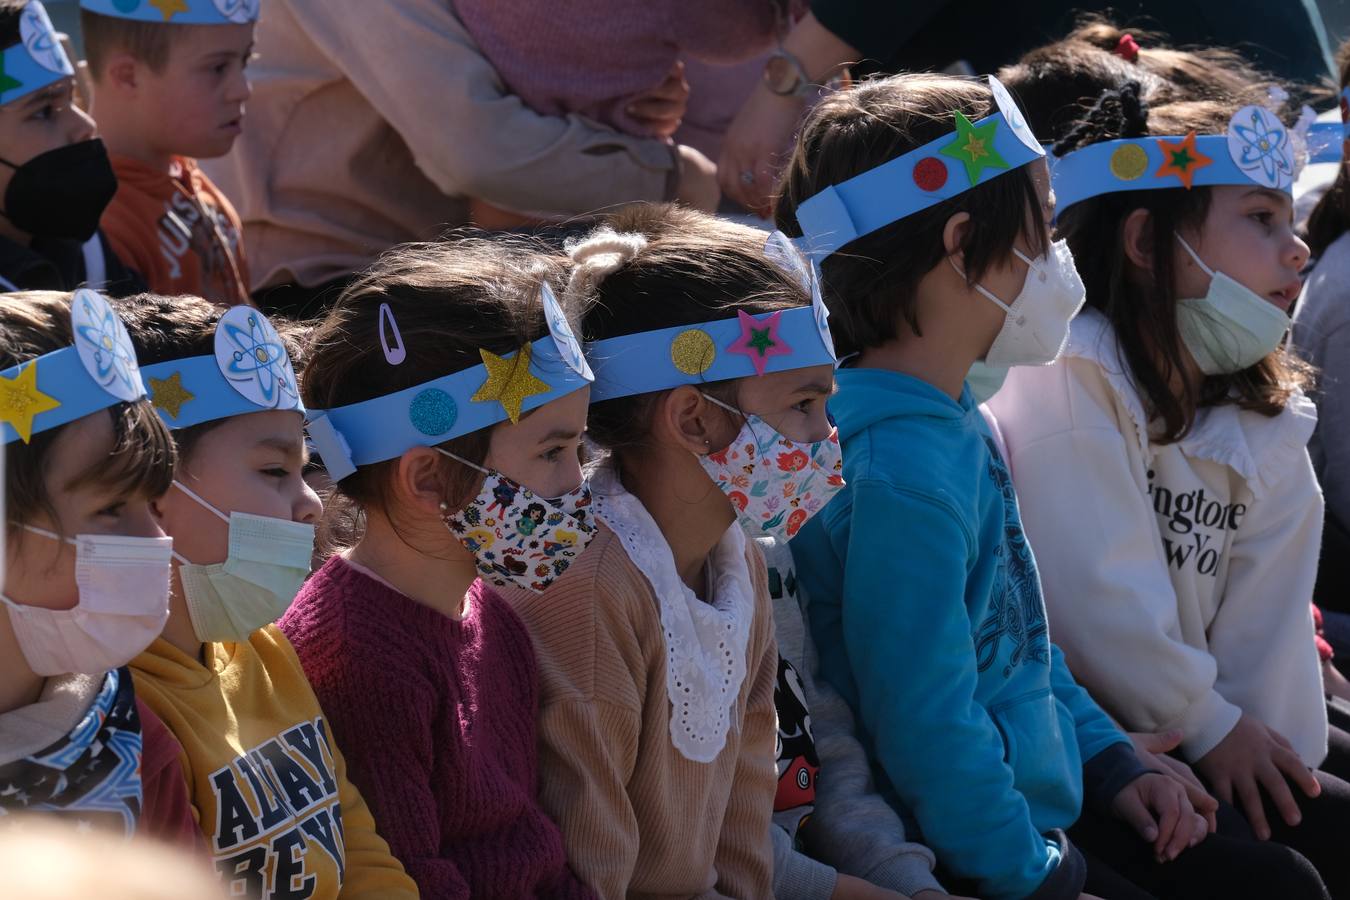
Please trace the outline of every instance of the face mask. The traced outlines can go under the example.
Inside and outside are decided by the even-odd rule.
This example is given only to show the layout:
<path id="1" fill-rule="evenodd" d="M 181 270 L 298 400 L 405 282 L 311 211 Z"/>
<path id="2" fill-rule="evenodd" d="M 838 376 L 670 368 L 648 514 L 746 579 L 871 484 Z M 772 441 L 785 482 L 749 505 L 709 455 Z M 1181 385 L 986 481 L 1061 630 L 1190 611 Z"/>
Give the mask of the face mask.
<path id="1" fill-rule="evenodd" d="M 983 361 L 977 360 L 968 372 L 966 381 L 970 388 L 977 405 L 984 403 L 1000 390 L 1009 372 L 1009 368 L 991 366 Z"/>
<path id="2" fill-rule="evenodd" d="M 499 472 L 483 468 L 441 448 L 433 448 L 442 454 L 486 475 L 480 493 L 464 508 L 452 512 L 444 501 L 441 508 L 447 529 L 473 554 L 480 575 L 498 587 L 517 586 L 537 593 L 542 592 L 567 570 L 595 535 L 590 517 L 591 493 L 587 481 L 559 499 L 544 499 Z"/>
<path id="3" fill-rule="evenodd" d="M 175 480 L 174 486 L 229 525 L 229 547 L 226 560 L 222 564 L 196 565 L 175 554 L 180 565 L 179 575 L 195 635 L 203 642 L 245 642 L 254 631 L 281 618 L 309 574 L 314 542 L 314 526 L 289 520 L 234 512 L 227 515 Z"/>
<path id="4" fill-rule="evenodd" d="M 703 469 L 736 507 L 739 522 L 751 537 L 771 536 L 781 541 L 787 541 L 844 486 L 842 474 L 842 454 L 836 429 L 826 439 L 813 443 L 800 443 L 785 437 L 757 416 L 747 415 L 711 397 L 703 396 L 711 402 L 745 418 L 744 425 L 732 443 L 724 450 L 699 457 Z"/>
<path id="5" fill-rule="evenodd" d="M 26 532 L 75 545 L 78 601 L 73 609 L 56 610 L 18 604 L 0 594 L 0 602 L 6 609 L 21 651 L 34 673 L 46 677 L 67 674 L 101 674 L 129 663 L 160 635 L 168 616 L 171 538 L 149 538 L 112 535 L 80 535 L 72 539 L 25 525 Z"/>
<path id="6" fill-rule="evenodd" d="M 1205 297 L 1180 299 L 1177 308 L 1177 323 L 1181 339 L 1205 375 L 1232 374 L 1254 365 L 1277 348 L 1292 323 L 1286 313 L 1251 290 L 1206 265 L 1184 239 L 1177 235 L 1177 239 L 1204 272 L 1212 277 Z"/>
<path id="7" fill-rule="evenodd" d="M 981 285 L 975 284 L 975 289 L 1006 312 L 1005 323 L 986 354 L 985 361 L 990 367 L 1003 368 L 1019 365 L 1046 365 L 1056 360 L 1067 342 L 1069 323 L 1085 302 L 1085 290 L 1066 241 L 1053 242 L 1047 258 L 1031 260 L 1014 247 L 1013 251 L 1029 268 L 1022 289 L 1010 306 Z M 953 266 L 964 279 L 964 274 L 953 260 Z"/>
<path id="8" fill-rule="evenodd" d="M 17 166 L 0 157 L 0 162 L 15 170 L 5 192 L 3 213 L 19 230 L 34 236 L 86 241 L 94 235 L 101 217 L 117 190 L 117 182 L 102 140 L 93 139 L 47 151 Z"/>

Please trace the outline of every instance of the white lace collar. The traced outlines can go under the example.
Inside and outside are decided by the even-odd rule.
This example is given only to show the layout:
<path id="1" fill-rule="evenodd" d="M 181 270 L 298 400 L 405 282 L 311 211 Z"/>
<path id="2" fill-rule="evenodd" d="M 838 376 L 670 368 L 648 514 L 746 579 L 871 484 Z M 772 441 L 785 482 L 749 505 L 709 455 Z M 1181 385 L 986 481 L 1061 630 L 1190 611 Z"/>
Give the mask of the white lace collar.
<path id="1" fill-rule="evenodd" d="M 1247 483 L 1255 498 L 1259 498 L 1290 471 L 1295 457 L 1304 453 L 1317 423 L 1316 406 L 1300 391 L 1296 391 L 1280 415 L 1268 417 L 1229 404 L 1201 410 L 1192 429 L 1177 445 L 1183 454 L 1191 458 L 1208 459 L 1233 468 Z M 1064 356 L 1084 358 L 1097 364 L 1135 423 L 1137 436 L 1144 459 L 1151 459 L 1155 450 L 1149 440 L 1149 421 L 1145 415 L 1142 398 L 1130 375 L 1109 322 L 1096 309 L 1086 309 L 1073 320 Z"/>
<path id="2" fill-rule="evenodd" d="M 755 606 L 752 582 L 746 558 L 746 538 L 738 523 L 733 523 L 711 553 L 709 582 L 712 602 L 701 601 L 680 579 L 669 545 L 640 500 L 625 490 L 611 468 L 601 466 L 593 474 L 594 514 L 614 532 L 634 564 L 646 576 L 657 598 L 667 654 L 667 695 L 671 704 L 670 733 L 672 744 L 685 758 L 702 763 L 712 762 L 723 750 L 746 669 L 746 653 Z"/>

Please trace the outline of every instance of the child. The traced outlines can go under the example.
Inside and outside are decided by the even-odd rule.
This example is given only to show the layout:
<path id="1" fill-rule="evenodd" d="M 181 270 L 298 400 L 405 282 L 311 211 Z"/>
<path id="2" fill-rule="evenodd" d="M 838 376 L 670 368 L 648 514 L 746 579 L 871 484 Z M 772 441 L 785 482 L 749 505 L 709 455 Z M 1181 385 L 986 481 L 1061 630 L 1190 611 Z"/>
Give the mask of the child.
<path id="1" fill-rule="evenodd" d="M 396 248 L 345 292 L 314 334 L 303 389 L 315 416 L 309 431 L 341 493 L 358 508 L 366 527 L 354 547 L 329 559 L 307 584 L 281 623 L 332 718 L 334 731 L 391 844 L 427 898 L 591 897 L 568 868 L 561 834 L 538 805 L 536 758 L 537 668 L 528 633 L 496 589 L 512 583 L 540 590 L 566 569 L 590 539 L 589 494 L 577 463 L 591 380 L 566 315 L 547 285 L 556 270 L 524 245 L 463 240 Z"/>
<path id="2" fill-rule="evenodd" d="M 1010 366 L 1049 362 L 1056 356 L 1083 294 L 1069 252 L 1048 239 L 1049 185 L 1039 143 L 1002 87 L 937 76 L 904 76 L 871 83 L 826 99 L 807 120 L 786 176 L 777 222 L 820 258 L 836 339 L 854 361 L 839 372 L 840 394 L 830 403 L 844 443 L 848 488 L 793 542 L 824 674 L 857 711 L 876 763 L 878 780 L 937 854 L 941 867 L 984 897 L 1075 896 L 1082 887 L 1114 896 L 1138 896 L 1126 879 L 1140 878 L 1153 890 L 1176 869 L 1160 867 L 1206 833 L 1178 784 L 1143 769 L 1125 736 L 1074 681 L 1048 634 L 1035 562 L 1026 543 L 1008 473 L 962 380 L 973 362 Z M 1070 837 L 1089 851 L 1087 866 L 1060 829 L 1071 829 Z M 1131 827 L 1151 848 L 1128 836 Z"/>
<path id="3" fill-rule="evenodd" d="M 1183 730 L 1182 752 L 1220 799 L 1241 806 L 1258 837 L 1289 844 L 1313 861 L 1334 897 L 1350 892 L 1350 868 L 1344 863 L 1350 784 L 1311 768 L 1348 770 L 1350 736 L 1333 729 L 1333 757 L 1328 760 L 1328 724 L 1309 610 L 1322 522 L 1322 502 L 1305 447 L 1317 416 L 1302 392 L 1303 372 L 1281 347 L 1309 249 L 1293 232 L 1290 188 L 1296 176 L 1295 134 L 1270 110 L 1235 97 L 1146 107 L 1135 84 L 1105 94 L 1058 147 L 1054 189 L 1061 205 L 1059 228 L 1084 264 L 1089 309 L 1074 323 L 1063 359 L 1050 367 L 1015 369 L 991 406 L 1004 433 L 1029 532 L 1041 558 L 1052 619 L 1081 678 L 1127 728 Z M 1250 92 L 1265 101 L 1263 83 Z"/>
<path id="4" fill-rule="evenodd" d="M 95 123 L 73 103 L 74 73 L 40 1 L 2 0 L 0 7 L 0 54 L 4 60 L 0 83 L 0 290 L 70 290 L 83 285 L 120 294 L 143 289 L 143 282 L 121 264 L 98 229 L 100 218 L 118 186 L 102 141 L 95 136 Z"/>
<path id="5" fill-rule="evenodd" d="M 93 107 L 108 145 L 119 186 L 102 222 L 115 249 L 147 278 L 151 291 L 166 295 L 192 294 L 226 305 L 249 303 L 249 277 L 241 240 L 241 225 L 233 206 L 198 167 L 196 160 L 227 155 L 243 125 L 243 106 L 251 94 L 245 70 L 251 56 L 260 0 L 175 0 L 171 3 L 142 0 L 81 0 L 81 27 L 92 83 Z"/>
<path id="6" fill-rule="evenodd" d="M 1308 240 L 1315 265 L 1307 279 L 1294 319 L 1293 338 L 1298 351 L 1320 372 L 1315 400 L 1318 406 L 1318 425 L 1309 447 L 1326 501 L 1325 533 L 1318 582 L 1318 601 L 1342 616 L 1350 611 L 1350 299 L 1345 288 L 1350 256 L 1350 162 L 1343 163 L 1334 184 L 1320 200 L 1308 221 Z M 1340 107 L 1343 120 L 1350 124 L 1350 42 L 1338 51 L 1342 96 Z"/>
<path id="7" fill-rule="evenodd" d="M 95 824 L 126 836 L 136 831 L 198 849 L 200 842 L 179 769 L 180 747 L 160 722 L 134 695 L 127 663 L 155 638 L 167 615 L 170 543 L 154 521 L 148 504 L 169 486 L 176 458 L 170 437 L 149 406 L 130 341 L 105 299 L 84 289 L 72 295 L 40 292 L 7 295 L 0 307 L 0 421 L 5 447 L 6 548 L 0 622 L 0 807 L 0 824 L 21 813 L 53 814 L 85 829 Z"/>
<path id="8" fill-rule="evenodd" d="M 298 890 L 313 898 L 412 898 L 417 890 L 377 833 L 366 804 L 348 779 L 344 759 L 291 646 L 275 625 L 308 573 L 320 503 L 300 476 L 304 460 L 303 415 L 286 341 L 258 311 L 241 305 L 223 313 L 201 298 L 142 295 L 122 304 L 143 361 L 154 407 L 174 431 L 182 464 L 168 492 L 151 505 L 155 518 L 175 542 L 170 614 L 161 636 L 132 663 L 137 689 L 183 744 L 186 782 L 215 866 L 232 896 L 282 898 Z"/>
<path id="9" fill-rule="evenodd" d="M 597 377 L 588 437 L 612 456 L 594 477 L 596 533 L 585 554 L 542 595 L 517 590 L 508 595 L 530 628 L 541 661 L 540 774 L 543 807 L 559 821 L 573 868 L 601 896 L 771 896 L 774 873 L 770 830 L 774 793 L 774 693 L 778 664 L 763 561 L 736 522 L 737 506 L 753 517 L 772 508 L 772 527 L 796 529 L 828 488 L 805 442 L 759 460 L 757 438 L 773 449 L 773 427 L 786 427 L 798 441 L 828 438 L 822 402 L 832 386 L 830 356 L 801 287 L 767 260 L 756 232 L 669 207 L 635 207 L 572 248 L 568 296 L 589 306 L 585 327 Z"/>

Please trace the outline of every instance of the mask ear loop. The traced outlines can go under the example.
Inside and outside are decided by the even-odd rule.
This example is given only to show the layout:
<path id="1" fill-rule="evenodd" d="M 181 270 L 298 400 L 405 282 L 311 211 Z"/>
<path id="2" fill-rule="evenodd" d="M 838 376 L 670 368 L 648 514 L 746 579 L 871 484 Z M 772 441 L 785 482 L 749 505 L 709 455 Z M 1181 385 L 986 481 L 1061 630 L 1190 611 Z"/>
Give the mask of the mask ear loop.
<path id="1" fill-rule="evenodd" d="M 1195 262 L 1204 272 L 1212 278 L 1216 276 L 1216 272 L 1207 265 L 1185 239 L 1179 234 L 1174 234 L 1174 236 Z"/>
<path id="2" fill-rule="evenodd" d="M 213 514 L 228 525 L 232 522 L 229 516 L 210 503 L 176 479 L 170 483 L 199 505 Z M 175 550 L 171 552 L 171 557 L 181 565 L 194 565 Z"/>
<path id="3" fill-rule="evenodd" d="M 1011 306 L 1007 304 L 979 283 L 975 282 L 972 286 L 979 293 L 1005 311 L 1005 313 L 1010 315 L 1013 311 Z M 960 277 L 966 281 L 966 273 L 959 267 L 951 256 L 947 256 L 947 260 Z M 1022 255 L 1018 253 L 1019 258 Z M 1017 252 L 1015 248 L 1013 252 Z"/>
<path id="4" fill-rule="evenodd" d="M 742 428 L 751 424 L 751 415 L 716 398 L 700 390 L 700 395 L 706 400 L 715 405 L 741 418 L 743 422 Z M 727 447 L 730 447 L 735 441 L 734 435 L 732 441 L 728 443 Z"/>

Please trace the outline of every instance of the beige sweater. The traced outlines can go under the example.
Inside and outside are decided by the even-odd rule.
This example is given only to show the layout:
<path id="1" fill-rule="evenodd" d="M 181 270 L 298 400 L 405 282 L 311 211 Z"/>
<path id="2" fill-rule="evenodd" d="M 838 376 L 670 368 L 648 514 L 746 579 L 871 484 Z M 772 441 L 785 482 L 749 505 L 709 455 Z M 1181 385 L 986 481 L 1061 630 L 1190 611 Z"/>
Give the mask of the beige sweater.
<path id="1" fill-rule="evenodd" d="M 542 805 L 562 828 L 571 868 L 604 898 L 736 897 L 756 899 L 772 897 L 771 818 L 776 779 L 774 690 L 778 665 L 764 560 L 752 541 L 745 550 L 754 589 L 754 617 L 746 653 L 747 666 L 724 749 L 710 764 L 692 763 L 671 744 L 665 646 L 656 595 L 613 532 L 602 525 L 587 551 L 546 593 L 504 592 L 531 628 L 541 676 L 540 777 Z"/>
<path id="2" fill-rule="evenodd" d="M 672 149 L 661 141 L 623 136 L 576 116 L 540 116 L 510 94 L 451 10 L 451 0 L 388 0 L 335 3 L 329 0 L 267 0 L 256 29 L 257 60 L 249 69 L 253 89 L 244 131 L 230 155 L 201 166 L 235 205 L 243 221 L 254 289 L 294 280 L 311 287 L 364 267 L 392 244 L 436 237 L 447 227 L 466 223 L 468 195 L 495 206 L 543 218 L 571 216 L 626 202 L 666 198 L 675 164 Z"/>

